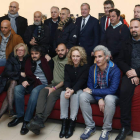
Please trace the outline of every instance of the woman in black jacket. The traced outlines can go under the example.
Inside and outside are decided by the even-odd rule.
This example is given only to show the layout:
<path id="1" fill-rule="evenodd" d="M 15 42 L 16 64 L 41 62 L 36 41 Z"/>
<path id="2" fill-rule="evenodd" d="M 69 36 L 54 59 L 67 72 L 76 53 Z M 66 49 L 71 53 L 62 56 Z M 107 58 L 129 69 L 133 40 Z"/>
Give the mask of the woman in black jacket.
<path id="1" fill-rule="evenodd" d="M 16 114 L 14 113 L 13 108 L 14 92 L 14 88 L 18 83 L 19 85 L 26 76 L 24 70 L 24 68 L 25 62 L 28 56 L 28 50 L 27 46 L 23 43 L 20 43 L 14 47 L 14 52 L 11 53 L 6 63 L 6 65 L 3 73 L 1 74 L 0 79 L 0 95 L 3 91 L 7 91 L 7 95 L 4 101 L 0 110 L 0 119 L 5 112 L 8 109 L 10 117 Z M 21 79 L 20 81 L 18 80 Z"/>
<path id="2" fill-rule="evenodd" d="M 89 67 L 87 64 L 87 58 L 85 50 L 81 47 L 77 46 L 71 48 L 68 55 L 68 64 L 65 65 L 64 78 L 64 83 L 65 91 L 63 91 L 62 90 L 60 99 L 61 113 L 61 117 L 59 117 L 63 120 L 62 122 L 62 126 L 61 131 L 59 135 L 60 138 L 63 138 L 65 135 L 65 138 L 68 138 L 72 136 L 73 135 L 73 131 L 75 126 L 75 122 L 77 115 L 79 107 L 79 97 L 82 92 L 82 88 L 83 90 L 87 85 L 87 81 L 88 77 Z M 69 126 L 68 123 L 68 118 L 69 102 L 69 98 L 70 100 L 70 115 Z"/>

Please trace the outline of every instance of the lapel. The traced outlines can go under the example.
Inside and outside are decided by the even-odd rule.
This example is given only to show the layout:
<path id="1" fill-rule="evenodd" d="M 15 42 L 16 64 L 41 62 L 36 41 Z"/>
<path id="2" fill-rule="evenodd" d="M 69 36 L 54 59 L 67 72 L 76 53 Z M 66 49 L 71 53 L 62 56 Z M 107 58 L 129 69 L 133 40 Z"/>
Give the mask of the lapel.
<path id="1" fill-rule="evenodd" d="M 104 16 L 103 19 L 102 26 L 105 31 L 105 26 L 106 16 Z"/>
<path id="2" fill-rule="evenodd" d="M 81 31 L 80 29 L 80 34 L 81 34 L 85 31 L 87 27 L 91 27 L 89 26 L 91 19 L 91 14 L 85 26 Z M 81 24 L 80 27 L 81 29 Z"/>

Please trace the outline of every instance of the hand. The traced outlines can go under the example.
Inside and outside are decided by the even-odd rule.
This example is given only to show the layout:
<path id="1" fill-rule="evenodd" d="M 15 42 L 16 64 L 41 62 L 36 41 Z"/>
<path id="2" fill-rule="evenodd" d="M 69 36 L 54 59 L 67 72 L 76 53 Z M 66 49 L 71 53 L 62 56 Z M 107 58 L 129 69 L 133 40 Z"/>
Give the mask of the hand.
<path id="1" fill-rule="evenodd" d="M 45 88 L 49 90 L 48 97 L 50 94 L 51 93 L 56 90 L 54 88 L 46 87 Z"/>
<path id="2" fill-rule="evenodd" d="M 139 85 L 139 78 L 137 77 L 133 77 L 135 78 L 131 78 L 131 80 L 132 84 Z"/>
<path id="3" fill-rule="evenodd" d="M 36 42 L 35 38 L 33 37 L 30 42 L 30 43 L 32 46 L 37 45 L 38 45 Z"/>
<path id="4" fill-rule="evenodd" d="M 105 104 L 103 99 L 100 99 L 99 102 L 98 101 L 100 111 L 102 111 L 104 113 Z"/>
<path id="5" fill-rule="evenodd" d="M 74 92 L 74 91 L 75 90 L 71 89 L 68 88 L 65 93 L 65 98 L 68 99 L 69 99 Z"/>
<path id="6" fill-rule="evenodd" d="M 21 76 L 23 77 L 27 77 L 26 76 L 25 72 L 21 72 Z"/>
<path id="7" fill-rule="evenodd" d="M 91 94 L 91 89 L 90 88 L 86 88 L 84 89 L 83 90 L 83 91 L 88 93 Z"/>
<path id="8" fill-rule="evenodd" d="M 26 88 L 26 87 L 30 85 L 27 81 L 23 81 L 25 82 L 22 82 L 22 86 Z"/>
<path id="9" fill-rule="evenodd" d="M 50 61 L 51 59 L 51 57 L 47 54 L 46 53 L 45 57 L 47 61 Z"/>
<path id="10" fill-rule="evenodd" d="M 127 70 L 126 74 L 128 78 L 134 77 L 137 76 L 135 69 L 132 69 L 128 71 Z"/>

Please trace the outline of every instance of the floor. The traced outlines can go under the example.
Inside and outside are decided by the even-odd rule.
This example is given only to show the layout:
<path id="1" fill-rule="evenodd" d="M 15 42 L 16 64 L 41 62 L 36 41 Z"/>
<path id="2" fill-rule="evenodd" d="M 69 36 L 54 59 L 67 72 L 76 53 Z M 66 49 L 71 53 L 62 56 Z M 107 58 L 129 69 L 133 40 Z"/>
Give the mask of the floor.
<path id="1" fill-rule="evenodd" d="M 24 135 L 20 135 L 20 130 L 22 125 L 21 123 L 16 126 L 12 128 L 8 128 L 7 125 L 11 120 L 6 113 L 0 120 L 0 140 L 59 140 L 59 134 L 61 127 L 61 121 L 59 120 L 55 120 L 49 119 L 45 124 L 46 127 L 43 129 L 42 130 L 40 135 L 35 135 L 31 132 L 23 136 Z M 75 131 L 73 135 L 69 140 L 80 140 L 79 136 L 83 133 L 84 129 L 84 124 L 77 124 L 76 127 Z M 97 130 L 95 134 L 88 139 L 89 140 L 98 140 L 101 133 L 101 127 L 97 127 Z M 114 140 L 118 133 L 118 130 L 113 130 L 110 136 L 110 139 L 108 140 Z M 126 140 L 140 140 L 140 139 L 133 138 L 132 135 L 126 138 Z M 62 140 L 66 138 L 61 139 Z"/>

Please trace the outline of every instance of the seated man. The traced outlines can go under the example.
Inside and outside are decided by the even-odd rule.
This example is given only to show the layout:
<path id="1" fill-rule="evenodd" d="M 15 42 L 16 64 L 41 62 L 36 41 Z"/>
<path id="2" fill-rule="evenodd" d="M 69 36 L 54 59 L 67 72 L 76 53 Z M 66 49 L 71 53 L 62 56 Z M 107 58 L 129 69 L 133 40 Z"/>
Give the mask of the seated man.
<path id="1" fill-rule="evenodd" d="M 121 124 L 122 127 L 118 135 L 115 140 L 125 140 L 126 136 L 132 133 L 131 126 L 131 112 L 132 98 L 134 94 L 135 87 L 140 84 L 140 19 L 132 19 L 130 22 L 130 31 L 132 38 L 123 43 L 121 52 L 120 52 L 118 60 L 118 66 L 124 74 L 122 80 L 120 92 L 120 98 Z"/>
<path id="2" fill-rule="evenodd" d="M 27 45 L 29 49 L 30 50 L 32 46 L 38 45 L 42 47 L 43 53 L 43 54 L 47 54 L 49 49 L 49 27 L 46 25 L 42 24 L 42 13 L 40 11 L 36 11 L 34 14 L 34 24 L 27 27 L 27 28 L 24 35 L 24 40 Z"/>
<path id="3" fill-rule="evenodd" d="M 1 26 L 0 39 L 0 66 L 5 66 L 6 62 L 6 58 L 7 60 L 10 53 L 11 53 L 16 45 L 20 43 L 24 43 L 21 37 L 15 33 L 13 29 L 11 27 L 10 21 L 8 20 L 4 20 L 1 22 Z"/>
<path id="4" fill-rule="evenodd" d="M 41 90 L 38 98 L 36 110 L 36 114 L 34 118 L 27 126 L 27 128 L 33 132 L 33 133 L 38 134 L 40 133 L 40 130 L 43 126 L 44 128 L 44 123 L 48 117 L 51 113 L 51 111 L 52 111 L 56 101 L 60 98 L 61 91 L 62 91 L 64 87 L 63 88 L 64 74 L 64 68 L 66 63 L 67 65 L 67 60 L 66 55 L 68 51 L 65 45 L 63 44 L 59 44 L 57 48 L 57 53 L 58 55 L 56 56 L 50 60 L 49 60 L 49 64 L 53 63 L 52 64 L 54 68 L 53 71 L 53 79 L 52 84 L 48 85 L 48 86 Z M 50 59 L 48 55 L 47 59 L 49 59 Z"/>
<path id="5" fill-rule="evenodd" d="M 23 122 L 23 124 L 20 132 L 23 136 L 24 135 L 30 131 L 26 128 L 26 124 L 30 121 L 33 116 L 34 111 L 36 106 L 37 101 L 40 90 L 47 86 L 47 85 L 51 83 L 52 77 L 51 69 L 50 68 L 46 59 L 42 56 L 42 52 L 41 47 L 37 46 L 35 46 L 31 48 L 31 58 L 27 59 L 25 66 L 26 81 L 24 80 L 21 85 L 16 86 L 14 90 L 15 98 L 15 102 L 17 117 L 9 123 L 8 122 L 8 127 L 12 127 L 15 126 L 21 122 Z M 25 116 L 24 113 L 24 98 L 25 94 L 30 94 L 30 95 L 26 111 Z"/>
<path id="6" fill-rule="evenodd" d="M 85 122 L 86 126 L 85 131 L 81 136 L 80 139 L 84 140 L 90 137 L 90 135 L 94 133 L 96 131 L 95 124 L 92 117 L 92 109 L 90 105 L 90 103 L 98 103 L 100 111 L 104 113 L 103 127 L 101 128 L 103 129 L 100 137 L 99 140 L 108 140 L 110 131 L 112 130 L 112 121 L 119 98 L 118 99 L 117 91 L 119 86 L 120 80 L 120 71 L 116 64 L 115 64 L 111 61 L 109 59 L 111 55 L 110 51 L 105 47 L 101 45 L 99 45 L 94 49 L 94 53 L 96 64 L 92 65 L 89 71 L 89 76 L 87 85 L 88 87 L 87 88 L 83 90 L 83 92 L 80 96 L 80 105 L 83 117 L 84 117 Z"/>

